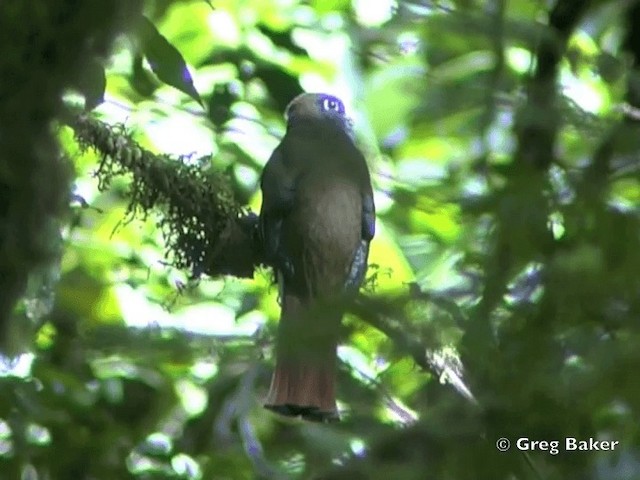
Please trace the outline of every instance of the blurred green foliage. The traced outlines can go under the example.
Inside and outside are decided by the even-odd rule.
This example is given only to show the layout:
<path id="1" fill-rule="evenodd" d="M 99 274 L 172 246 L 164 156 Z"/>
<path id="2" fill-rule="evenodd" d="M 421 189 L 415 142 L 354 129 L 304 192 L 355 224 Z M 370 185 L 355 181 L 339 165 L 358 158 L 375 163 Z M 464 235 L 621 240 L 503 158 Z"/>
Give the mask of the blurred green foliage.
<path id="1" fill-rule="evenodd" d="M 640 447 L 640 149 L 640 7 L 637 1 L 452 0 L 448 1 L 147 0 L 143 2 L 95 2 L 7 0 L 0 4 L 0 208 L 0 323 L 6 356 L 0 367 L 0 479 L 242 479 L 265 478 L 366 479 L 640 479 Z M 257 271 L 252 279 L 195 277 L 163 244 L 161 211 L 130 218 L 131 178 L 115 175 L 105 191 L 94 177 L 102 157 L 78 144 L 68 120 L 82 110 L 110 125 L 123 124 L 138 145 L 127 150 L 131 162 L 151 152 L 166 156 L 163 168 L 191 174 L 200 187 L 210 171 L 223 172 L 229 185 L 210 187 L 257 211 L 259 172 L 284 131 L 283 111 L 288 101 L 305 89 L 339 94 L 351 106 L 360 145 L 369 160 L 375 186 L 378 224 L 364 296 L 345 321 L 338 388 L 343 422 L 324 426 L 280 418 L 260 407 L 268 385 L 278 304 L 269 272 Z M 615 451 L 564 452 L 565 437 L 619 441 Z M 560 442 L 559 453 L 515 448 L 517 438 Z M 68 197 L 65 167 L 72 164 L 73 190 L 66 214 L 58 199 Z M 498 452 L 495 442 L 503 436 L 513 442 L 509 452 Z M 1 323 L 19 295 L 23 295 L 5 326 Z"/>

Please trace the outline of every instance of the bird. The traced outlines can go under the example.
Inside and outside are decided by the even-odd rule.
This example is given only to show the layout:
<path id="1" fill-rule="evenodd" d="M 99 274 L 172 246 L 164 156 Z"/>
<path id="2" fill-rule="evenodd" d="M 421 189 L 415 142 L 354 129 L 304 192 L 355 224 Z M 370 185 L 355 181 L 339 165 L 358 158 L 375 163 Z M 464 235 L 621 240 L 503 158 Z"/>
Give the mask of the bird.
<path id="1" fill-rule="evenodd" d="M 348 300 L 358 292 L 366 274 L 370 243 L 375 233 L 375 208 L 370 173 L 364 156 L 355 143 L 352 122 L 346 114 L 343 102 L 335 96 L 322 93 L 304 93 L 291 100 L 285 111 L 287 125 L 285 135 L 268 160 L 261 175 L 262 204 L 258 222 L 258 228 L 266 264 L 272 266 L 278 279 L 281 311 L 276 337 L 275 366 L 264 407 L 282 415 L 318 422 L 331 422 L 340 420 L 336 400 L 337 351 L 341 321 Z"/>

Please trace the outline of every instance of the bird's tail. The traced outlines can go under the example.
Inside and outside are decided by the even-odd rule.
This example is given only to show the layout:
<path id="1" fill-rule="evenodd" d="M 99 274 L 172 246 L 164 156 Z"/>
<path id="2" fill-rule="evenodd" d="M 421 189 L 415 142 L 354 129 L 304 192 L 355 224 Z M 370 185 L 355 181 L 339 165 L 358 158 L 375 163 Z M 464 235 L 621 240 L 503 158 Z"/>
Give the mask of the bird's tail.
<path id="1" fill-rule="evenodd" d="M 339 420 L 335 399 L 336 381 L 337 344 L 341 313 L 331 308 L 324 308 L 317 305 L 311 306 L 297 296 L 285 293 L 282 299 L 282 313 L 278 329 L 276 366 L 264 407 L 288 416 L 301 416 L 308 420 L 325 422 Z"/>

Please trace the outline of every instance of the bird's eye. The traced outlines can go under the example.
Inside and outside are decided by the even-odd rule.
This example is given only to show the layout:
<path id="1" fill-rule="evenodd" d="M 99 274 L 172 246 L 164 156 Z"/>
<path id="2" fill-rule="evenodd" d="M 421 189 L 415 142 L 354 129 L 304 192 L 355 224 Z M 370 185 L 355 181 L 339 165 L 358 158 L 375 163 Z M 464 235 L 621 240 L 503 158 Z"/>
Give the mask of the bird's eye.
<path id="1" fill-rule="evenodd" d="M 323 100 L 322 107 L 324 111 L 332 111 L 341 112 L 341 105 L 339 101 L 333 98 L 326 98 L 324 99 Z"/>

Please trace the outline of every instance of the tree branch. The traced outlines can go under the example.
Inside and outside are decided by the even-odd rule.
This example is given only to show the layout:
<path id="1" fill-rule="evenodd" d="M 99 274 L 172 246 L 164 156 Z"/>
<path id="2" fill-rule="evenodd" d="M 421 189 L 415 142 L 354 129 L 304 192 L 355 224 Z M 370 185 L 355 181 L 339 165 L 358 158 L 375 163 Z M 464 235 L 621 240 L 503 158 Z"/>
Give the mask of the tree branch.
<path id="1" fill-rule="evenodd" d="M 94 149 L 100 157 L 100 163 L 96 173 L 101 191 L 107 189 L 113 177 L 121 175 L 130 175 L 133 179 L 130 189 L 128 211 L 131 217 L 137 214 L 147 215 L 151 211 L 157 211 L 161 214 L 158 224 L 163 233 L 167 249 L 166 254 L 176 268 L 191 271 L 193 278 L 206 274 L 212 276 L 227 274 L 239 277 L 252 277 L 255 267 L 264 262 L 260 245 L 256 238 L 257 216 L 248 212 L 234 200 L 229 180 L 224 174 L 214 169 L 204 169 L 195 162 L 187 162 L 185 157 L 173 158 L 166 155 L 157 155 L 140 147 L 122 125 L 111 126 L 83 114 L 72 122 L 76 137 L 82 146 Z"/>

